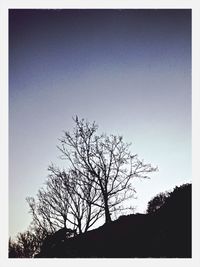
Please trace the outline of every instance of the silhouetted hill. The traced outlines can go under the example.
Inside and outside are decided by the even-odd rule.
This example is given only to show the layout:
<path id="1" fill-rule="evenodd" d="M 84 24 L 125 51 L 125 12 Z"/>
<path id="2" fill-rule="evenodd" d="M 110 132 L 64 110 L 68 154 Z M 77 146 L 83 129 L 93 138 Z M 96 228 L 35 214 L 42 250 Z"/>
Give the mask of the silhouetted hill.
<path id="1" fill-rule="evenodd" d="M 57 239 L 55 234 L 51 237 L 48 245 L 43 246 L 41 253 L 36 257 L 60 257 L 64 258 L 68 257 L 89 258 L 103 257 L 110 258 L 131 258 L 136 257 L 138 258 L 153 257 L 157 258 L 162 257 L 166 258 L 170 257 L 177 258 L 175 257 L 186 258 L 191 257 L 191 185 L 187 184 L 180 187 L 176 187 L 173 192 L 169 194 L 164 204 L 155 212 L 147 214 L 141 214 L 122 216 L 117 220 L 104 225 L 96 229 L 75 237 L 66 239 L 62 234 Z"/>

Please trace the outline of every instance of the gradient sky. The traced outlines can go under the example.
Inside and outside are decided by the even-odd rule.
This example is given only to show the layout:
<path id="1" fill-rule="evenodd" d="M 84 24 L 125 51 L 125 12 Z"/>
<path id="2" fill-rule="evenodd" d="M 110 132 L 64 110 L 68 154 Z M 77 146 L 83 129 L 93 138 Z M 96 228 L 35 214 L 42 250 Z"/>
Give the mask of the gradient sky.
<path id="1" fill-rule="evenodd" d="M 59 143 L 58 139 L 62 136 L 64 130 L 71 130 L 73 126 L 72 117 L 77 114 L 80 118 L 86 118 L 90 121 L 95 120 L 99 126 L 99 132 L 105 132 L 109 134 L 122 134 L 126 142 L 132 142 L 131 150 L 138 154 L 140 159 L 159 167 L 159 172 L 153 174 L 151 180 L 136 181 L 135 186 L 138 198 L 130 203 L 137 207 L 136 211 L 144 213 L 148 201 L 156 194 L 186 182 L 191 182 L 191 10 L 99 10 L 23 10 L 10 10 L 9 15 L 9 170 L 9 234 L 13 237 L 19 232 L 27 229 L 31 219 L 28 213 L 29 208 L 25 200 L 26 196 L 35 196 L 38 190 L 43 184 L 48 174 L 47 167 L 52 162 L 60 166 L 64 163 L 59 160 L 60 154 L 56 147 Z"/>

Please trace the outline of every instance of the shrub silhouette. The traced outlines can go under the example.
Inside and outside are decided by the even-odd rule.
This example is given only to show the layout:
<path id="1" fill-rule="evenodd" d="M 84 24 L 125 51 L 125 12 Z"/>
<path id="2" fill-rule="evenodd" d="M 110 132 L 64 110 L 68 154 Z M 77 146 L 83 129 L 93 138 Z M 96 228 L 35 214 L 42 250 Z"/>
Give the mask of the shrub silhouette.
<path id="1" fill-rule="evenodd" d="M 54 249 L 60 246 L 69 238 L 75 237 L 77 235 L 76 230 L 73 230 L 69 228 L 61 228 L 53 234 L 49 235 L 45 238 L 41 247 L 42 254 L 40 255 L 44 254 L 45 256 L 50 255 L 51 257 L 54 253 Z"/>
<path id="2" fill-rule="evenodd" d="M 32 232 L 29 230 L 26 231 L 18 234 L 16 239 L 15 241 L 11 240 L 11 237 L 9 240 L 9 258 L 31 258 L 39 252 L 40 243 L 37 236 Z"/>
<path id="3" fill-rule="evenodd" d="M 148 202 L 147 211 L 147 213 L 153 213 L 155 212 L 163 206 L 167 199 L 169 195 L 169 193 L 161 193 L 157 195 L 154 198 Z"/>

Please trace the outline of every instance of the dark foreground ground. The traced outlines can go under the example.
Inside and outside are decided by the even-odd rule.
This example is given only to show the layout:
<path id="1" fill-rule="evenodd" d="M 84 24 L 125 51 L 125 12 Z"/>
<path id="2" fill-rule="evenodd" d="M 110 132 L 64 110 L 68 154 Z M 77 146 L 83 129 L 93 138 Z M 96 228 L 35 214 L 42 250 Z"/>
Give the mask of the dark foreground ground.
<path id="1" fill-rule="evenodd" d="M 173 195 L 160 209 L 153 213 L 149 214 L 140 214 L 124 216 L 121 217 L 117 220 L 81 235 L 76 236 L 68 239 L 54 236 L 49 243 L 44 246 L 41 251 L 42 252 L 35 257 L 46 257 L 71 258 L 75 257 L 82 258 L 97 258 L 101 257 L 110 258 L 145 258 L 149 257 L 154 258 L 187 258 L 191 257 L 191 184 L 183 190 Z"/>

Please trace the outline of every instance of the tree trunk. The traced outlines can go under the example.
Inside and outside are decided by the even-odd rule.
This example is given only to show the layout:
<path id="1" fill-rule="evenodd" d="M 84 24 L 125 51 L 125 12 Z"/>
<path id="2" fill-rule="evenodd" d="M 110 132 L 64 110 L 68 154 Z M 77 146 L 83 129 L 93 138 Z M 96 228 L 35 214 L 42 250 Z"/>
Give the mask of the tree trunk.
<path id="1" fill-rule="evenodd" d="M 107 198 L 104 198 L 104 202 L 105 206 L 104 208 L 105 212 L 105 223 L 107 223 L 111 222 L 111 218 L 108 205 L 108 201 Z"/>
<path id="2" fill-rule="evenodd" d="M 79 234 L 82 234 L 82 228 L 81 221 L 82 220 L 78 219 L 78 228 Z"/>
<path id="3" fill-rule="evenodd" d="M 67 227 L 66 223 L 67 223 L 66 217 L 64 217 L 64 229 L 68 228 Z"/>

